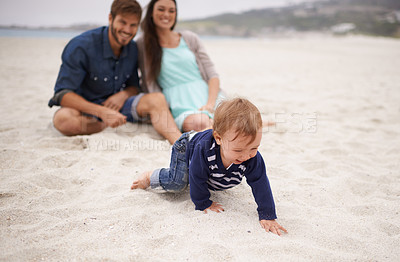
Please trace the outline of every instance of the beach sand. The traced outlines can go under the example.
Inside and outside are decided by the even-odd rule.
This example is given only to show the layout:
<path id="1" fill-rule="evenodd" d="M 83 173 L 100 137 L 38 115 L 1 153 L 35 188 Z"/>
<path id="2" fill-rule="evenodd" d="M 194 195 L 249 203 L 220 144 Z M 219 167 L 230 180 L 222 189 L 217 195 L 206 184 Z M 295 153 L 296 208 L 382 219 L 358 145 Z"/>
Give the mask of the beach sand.
<path id="1" fill-rule="evenodd" d="M 170 145 L 148 125 L 130 124 L 89 136 L 63 137 L 52 127 L 52 117 L 57 108 L 48 108 L 47 103 L 52 94 L 60 63 L 61 52 L 69 39 L 0 38 L 0 169 L 0 261 L 399 261 L 400 254 L 400 40 L 354 36 L 338 38 L 322 36 L 242 40 L 238 39 L 203 40 L 219 72 L 223 89 L 230 95 L 246 97 L 259 107 L 265 120 L 277 122 L 276 126 L 265 128 L 260 152 L 264 157 L 276 205 L 278 221 L 290 232 L 280 237 L 263 231 L 258 222 L 256 207 L 250 188 L 244 180 L 241 185 L 227 191 L 212 193 L 212 200 L 222 203 L 226 211 L 220 214 L 196 212 L 187 191 L 179 195 L 159 194 L 143 190 L 130 191 L 131 184 L 143 171 L 169 165 Z"/>

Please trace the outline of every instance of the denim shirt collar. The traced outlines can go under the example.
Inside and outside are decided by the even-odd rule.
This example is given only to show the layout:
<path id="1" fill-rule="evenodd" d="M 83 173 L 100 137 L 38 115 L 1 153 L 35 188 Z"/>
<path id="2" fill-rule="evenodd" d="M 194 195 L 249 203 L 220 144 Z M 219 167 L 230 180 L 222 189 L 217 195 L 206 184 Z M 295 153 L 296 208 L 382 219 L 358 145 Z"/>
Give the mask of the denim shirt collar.
<path id="1" fill-rule="evenodd" d="M 123 46 L 122 49 L 120 56 L 118 57 L 115 56 L 111 48 L 110 40 L 109 39 L 108 32 L 110 29 L 108 25 L 103 32 L 103 54 L 104 58 L 112 58 L 117 59 L 125 57 L 128 55 L 128 46 Z"/>

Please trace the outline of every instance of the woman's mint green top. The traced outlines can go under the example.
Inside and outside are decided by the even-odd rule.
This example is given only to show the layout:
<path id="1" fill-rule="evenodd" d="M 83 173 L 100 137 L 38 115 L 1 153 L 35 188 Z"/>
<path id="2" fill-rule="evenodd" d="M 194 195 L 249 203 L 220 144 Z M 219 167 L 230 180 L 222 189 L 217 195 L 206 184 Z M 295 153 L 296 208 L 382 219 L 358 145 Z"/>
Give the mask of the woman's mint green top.
<path id="1" fill-rule="evenodd" d="M 171 112 L 179 129 L 182 129 L 183 122 L 187 116 L 197 113 L 204 113 L 212 117 L 212 115 L 207 111 L 198 111 L 198 109 L 207 103 L 208 97 L 208 85 L 201 76 L 196 60 L 195 55 L 191 52 L 182 36 L 179 45 L 177 48 L 163 48 L 163 53 L 160 73 L 157 79 L 158 83 L 162 88 L 163 93 L 170 107 Z"/>

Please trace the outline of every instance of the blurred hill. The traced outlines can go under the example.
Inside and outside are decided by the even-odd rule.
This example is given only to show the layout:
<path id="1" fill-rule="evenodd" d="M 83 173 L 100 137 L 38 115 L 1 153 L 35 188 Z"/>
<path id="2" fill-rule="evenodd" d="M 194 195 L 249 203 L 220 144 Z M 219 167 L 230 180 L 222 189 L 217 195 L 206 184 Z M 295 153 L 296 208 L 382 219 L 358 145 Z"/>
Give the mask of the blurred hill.
<path id="1" fill-rule="evenodd" d="M 295 32 L 320 32 L 336 34 L 346 34 L 351 33 L 400 38 L 400 0 L 328 0 L 326 1 L 318 1 L 311 3 L 305 3 L 278 8 L 271 8 L 252 10 L 237 14 L 229 13 L 197 20 L 181 21 L 177 24 L 179 29 L 188 29 L 196 32 L 201 35 L 235 36 L 240 37 L 260 37 L 275 34 L 283 34 Z"/>
<path id="2" fill-rule="evenodd" d="M 228 13 L 201 19 L 180 21 L 177 26 L 177 29 L 182 30 L 186 29 L 191 30 L 201 35 L 214 36 L 253 37 L 258 37 L 278 35 L 287 35 L 306 32 L 318 32 L 341 35 L 348 34 L 359 34 L 400 38 L 400 0 L 317 0 L 313 2 L 304 3 L 277 8 L 270 8 L 251 10 L 237 14 L 233 13 Z M 4 28 L 19 29 L 31 29 L 61 31 L 84 31 L 101 26 L 94 24 L 76 24 L 66 27 L 41 27 L 35 28 L 24 26 L 0 26 L 0 29 Z"/>
<path id="3" fill-rule="evenodd" d="M 81 31 L 81 32 L 92 29 L 96 28 L 103 25 L 93 24 L 88 24 L 84 23 L 86 24 L 76 24 L 64 27 L 59 27 L 55 26 L 45 27 L 44 26 L 40 27 L 22 26 L 17 25 L 9 26 L 4 26 L 0 25 L 0 28 L 3 29 L 22 29 L 44 30 L 63 31 Z"/>

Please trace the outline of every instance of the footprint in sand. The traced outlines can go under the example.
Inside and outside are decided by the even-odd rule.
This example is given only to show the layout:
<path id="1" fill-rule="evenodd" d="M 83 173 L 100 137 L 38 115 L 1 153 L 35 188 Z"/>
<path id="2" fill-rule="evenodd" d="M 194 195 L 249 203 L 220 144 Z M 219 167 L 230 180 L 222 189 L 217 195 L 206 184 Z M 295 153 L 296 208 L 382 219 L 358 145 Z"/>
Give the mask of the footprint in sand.
<path id="1" fill-rule="evenodd" d="M 140 158 L 131 157 L 133 158 L 125 158 L 120 161 L 121 163 L 121 165 L 131 167 L 137 167 L 139 163 L 140 164 L 143 163 L 143 159 L 138 159 Z"/>
<path id="2" fill-rule="evenodd" d="M 43 169 L 44 167 L 53 168 L 68 168 L 74 165 L 80 161 L 79 159 L 74 156 L 71 155 L 71 153 L 64 153 L 66 154 L 61 154 L 52 156 L 48 156 L 42 159 L 41 164 L 41 168 Z"/>
<path id="3" fill-rule="evenodd" d="M 88 148 L 88 139 L 84 137 L 59 137 L 55 138 L 44 138 L 38 141 L 37 144 L 37 148 L 55 148 L 65 150 L 83 150 L 87 148 Z"/>
<path id="4" fill-rule="evenodd" d="M 31 183 L 41 188 L 41 189 L 54 190 L 61 190 L 65 189 L 66 185 L 68 185 L 68 180 L 57 176 L 60 174 L 55 175 L 47 174 L 40 174 L 40 179 L 36 179 L 33 181 L 31 181 Z"/>
<path id="5" fill-rule="evenodd" d="M 347 145 L 351 150 L 349 151 L 355 151 L 353 150 L 360 151 L 364 151 L 364 152 L 369 150 L 371 148 L 367 145 L 362 143 L 356 142 L 348 142 Z"/>
<path id="6" fill-rule="evenodd" d="M 348 154 L 349 153 L 345 150 L 337 148 L 333 148 L 329 149 L 325 149 L 320 151 L 321 154 L 325 156 L 332 157 L 336 157 L 347 156 Z"/>
<path id="7" fill-rule="evenodd" d="M 10 198 L 16 196 L 16 195 L 15 193 L 1 192 L 0 193 L 0 199 Z"/>
<path id="8" fill-rule="evenodd" d="M 306 162 L 300 163 L 300 166 L 307 171 L 314 171 L 326 168 L 328 165 L 329 164 L 325 161 L 308 161 L 310 162 Z"/>
<path id="9" fill-rule="evenodd" d="M 360 205 L 358 206 L 353 206 L 348 208 L 348 209 L 353 215 L 360 216 L 373 216 L 375 213 L 376 215 L 377 210 L 376 208 L 372 206 Z"/>
<path id="10" fill-rule="evenodd" d="M 15 128 L 5 126 L 1 126 L 3 127 L 0 127 L 0 133 L 6 132 L 14 129 Z"/>
<path id="11" fill-rule="evenodd" d="M 22 150 L 6 149 L 4 149 L 0 151 L 0 169 L 25 169 L 29 168 L 28 161 L 27 163 L 28 160 L 32 160 L 40 158 L 38 153 L 34 151 Z M 21 159 L 26 159 L 27 161 L 21 161 Z"/>
<path id="12" fill-rule="evenodd" d="M 350 190 L 351 190 L 352 194 L 363 197 L 370 196 L 377 191 L 377 188 L 375 183 L 368 183 L 357 181 L 354 179 L 346 179 L 348 180 L 344 182 Z"/>
<path id="13" fill-rule="evenodd" d="M 391 236 L 396 236 L 400 234 L 400 227 L 395 225 L 391 223 L 385 222 L 380 222 L 379 225 L 379 230 L 387 235 L 393 237 Z"/>
<path id="14" fill-rule="evenodd" d="M 291 172 L 283 168 L 277 167 L 269 167 L 268 169 L 268 173 L 271 174 L 272 174 L 279 179 L 286 178 L 292 177 L 291 176 Z"/>

